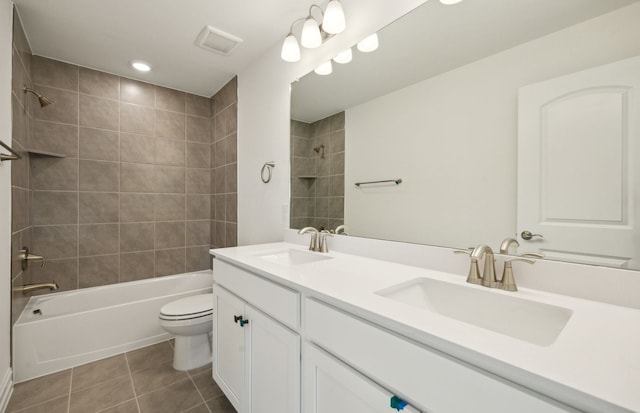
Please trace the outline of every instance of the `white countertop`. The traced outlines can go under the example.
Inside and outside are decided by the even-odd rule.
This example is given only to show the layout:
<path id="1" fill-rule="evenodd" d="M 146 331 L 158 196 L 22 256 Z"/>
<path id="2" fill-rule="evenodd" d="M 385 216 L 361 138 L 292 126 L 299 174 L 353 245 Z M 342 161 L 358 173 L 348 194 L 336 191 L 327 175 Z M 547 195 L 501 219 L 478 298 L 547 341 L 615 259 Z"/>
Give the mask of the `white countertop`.
<path id="1" fill-rule="evenodd" d="M 464 276 L 335 252 L 323 253 L 331 259 L 287 267 L 269 262 L 259 256 L 290 249 L 306 251 L 305 247 L 288 243 L 265 244 L 210 250 L 215 257 L 252 271 L 281 284 L 300 291 L 310 297 L 315 297 L 410 338 L 553 398 L 586 411 L 626 412 L 640 412 L 640 310 L 522 288 L 515 293 L 468 284 Z M 435 279 L 501 294 L 512 295 L 529 300 L 571 309 L 573 314 L 556 340 L 549 346 L 536 345 L 377 295 L 377 291 L 420 277 Z"/>

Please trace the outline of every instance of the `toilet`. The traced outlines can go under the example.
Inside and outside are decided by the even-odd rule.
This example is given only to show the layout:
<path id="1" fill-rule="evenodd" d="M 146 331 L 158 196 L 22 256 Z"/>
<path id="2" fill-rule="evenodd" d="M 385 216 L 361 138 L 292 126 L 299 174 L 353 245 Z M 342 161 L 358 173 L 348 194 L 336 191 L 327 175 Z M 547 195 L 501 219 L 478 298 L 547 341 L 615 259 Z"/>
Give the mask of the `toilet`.
<path id="1" fill-rule="evenodd" d="M 212 362 L 212 350 L 210 334 L 212 330 L 213 312 L 213 293 L 185 297 L 169 303 L 163 306 L 160 311 L 159 318 L 160 326 L 175 336 L 173 368 L 182 371 L 198 368 Z"/>

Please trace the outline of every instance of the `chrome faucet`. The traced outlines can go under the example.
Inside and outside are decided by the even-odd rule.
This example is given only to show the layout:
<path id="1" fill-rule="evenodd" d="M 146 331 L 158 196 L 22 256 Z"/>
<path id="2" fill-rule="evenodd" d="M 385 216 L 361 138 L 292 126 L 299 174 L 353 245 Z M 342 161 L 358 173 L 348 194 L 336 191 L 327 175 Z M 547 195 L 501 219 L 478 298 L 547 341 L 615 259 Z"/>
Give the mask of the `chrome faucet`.
<path id="1" fill-rule="evenodd" d="M 48 289 L 52 291 L 58 290 L 59 288 L 58 284 L 54 282 L 50 283 L 30 284 L 25 285 L 18 287 L 14 287 L 12 292 L 21 292 L 25 294 L 38 290 L 43 289 Z"/>
<path id="2" fill-rule="evenodd" d="M 471 253 L 470 256 L 472 260 L 474 259 L 479 260 L 485 257 L 484 268 L 482 275 L 481 285 L 488 287 L 497 287 L 497 282 L 495 272 L 495 261 L 494 254 L 491 248 L 487 245 L 481 244 L 474 249 Z"/>
<path id="3" fill-rule="evenodd" d="M 508 254 L 510 248 L 513 244 L 516 248 L 520 245 L 519 244 L 517 240 L 513 238 L 505 238 L 501 244 L 500 249 L 500 253 L 503 254 Z"/>
<path id="4" fill-rule="evenodd" d="M 314 251 L 319 251 L 319 247 L 318 238 L 319 232 L 316 228 L 312 227 L 308 226 L 310 227 L 305 227 L 299 230 L 297 233 L 301 235 L 306 233 L 310 233 L 311 235 L 310 241 L 309 250 Z"/>

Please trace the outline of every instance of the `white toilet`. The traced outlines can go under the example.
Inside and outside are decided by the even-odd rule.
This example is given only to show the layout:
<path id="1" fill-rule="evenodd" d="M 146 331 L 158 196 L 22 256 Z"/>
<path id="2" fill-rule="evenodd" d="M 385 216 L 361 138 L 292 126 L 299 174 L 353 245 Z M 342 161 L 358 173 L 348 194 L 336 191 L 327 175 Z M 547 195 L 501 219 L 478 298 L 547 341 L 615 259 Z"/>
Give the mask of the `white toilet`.
<path id="1" fill-rule="evenodd" d="M 175 344 L 173 365 L 174 369 L 183 371 L 197 368 L 212 362 L 212 351 L 210 334 L 212 330 L 213 310 L 213 294 L 209 293 L 187 297 L 168 303 L 161 308 L 159 317 L 161 326 L 167 331 L 175 335 Z"/>

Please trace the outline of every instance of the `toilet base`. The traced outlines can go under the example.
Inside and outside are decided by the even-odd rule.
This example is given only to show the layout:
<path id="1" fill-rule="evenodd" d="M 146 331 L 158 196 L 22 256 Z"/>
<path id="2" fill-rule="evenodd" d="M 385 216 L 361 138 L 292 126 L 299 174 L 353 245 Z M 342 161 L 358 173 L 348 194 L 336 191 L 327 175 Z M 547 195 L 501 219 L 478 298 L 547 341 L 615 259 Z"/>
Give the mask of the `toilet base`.
<path id="1" fill-rule="evenodd" d="M 212 362 L 212 348 L 209 333 L 190 336 L 175 336 L 173 369 L 183 371 L 190 370 L 201 367 Z"/>

